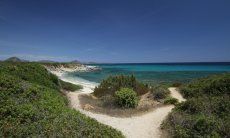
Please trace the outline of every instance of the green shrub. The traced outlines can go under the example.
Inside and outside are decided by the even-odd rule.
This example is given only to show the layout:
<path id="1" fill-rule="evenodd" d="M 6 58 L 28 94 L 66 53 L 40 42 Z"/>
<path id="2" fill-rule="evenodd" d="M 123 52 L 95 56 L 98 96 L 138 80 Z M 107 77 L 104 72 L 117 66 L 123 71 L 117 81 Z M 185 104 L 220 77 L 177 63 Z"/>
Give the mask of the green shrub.
<path id="1" fill-rule="evenodd" d="M 178 103 L 178 99 L 170 97 L 168 97 L 164 100 L 164 104 L 172 104 L 176 105 Z"/>
<path id="2" fill-rule="evenodd" d="M 110 95 L 114 96 L 115 92 L 121 89 L 122 88 L 130 88 L 134 90 L 137 94 L 138 95 L 142 95 L 148 92 L 149 90 L 149 89 L 148 85 L 142 83 L 137 81 L 135 77 L 133 75 L 129 76 L 125 76 L 122 75 L 118 76 L 111 76 L 101 82 L 99 86 L 95 88 L 94 92 L 93 94 L 98 97 L 101 97 L 106 95 Z"/>
<path id="3" fill-rule="evenodd" d="M 136 92 L 129 88 L 121 88 L 119 91 L 115 92 L 115 96 L 117 104 L 121 107 L 128 108 L 135 108 L 138 104 L 138 98 Z"/>
<path id="4" fill-rule="evenodd" d="M 178 87 L 182 86 L 182 83 L 178 82 L 175 82 L 171 85 L 174 87 Z"/>
<path id="5" fill-rule="evenodd" d="M 39 85 L 45 86 L 50 88 L 59 89 L 59 82 L 58 77 L 48 72 L 44 67 L 37 63 L 15 62 L 1 62 L 0 65 L 0 75 L 3 74 L 7 74 L 15 77 L 16 78 L 21 79 L 25 81 L 27 81 L 38 84 Z"/>
<path id="6" fill-rule="evenodd" d="M 167 130 L 172 137 L 230 137 L 230 95 L 229 91 L 230 85 L 230 74 L 224 74 L 220 75 L 216 75 L 194 81 L 182 87 L 182 92 L 187 99 L 186 101 L 181 103 L 177 104 L 172 113 L 170 113 L 168 117 L 162 126 Z"/>
<path id="7" fill-rule="evenodd" d="M 88 117 L 75 110 L 69 108 L 67 104 L 67 98 L 61 94 L 59 89 L 58 83 L 56 83 L 56 77 L 51 77 L 52 75 L 45 69 L 40 64 L 26 63 L 21 64 L 13 63 L 1 63 L 0 70 L 0 137 L 124 137 L 120 132 L 112 128 L 105 125 L 99 123 L 95 120 Z"/>
<path id="8" fill-rule="evenodd" d="M 61 88 L 67 91 L 76 91 L 82 89 L 82 86 L 81 85 L 77 85 L 67 82 L 60 80 Z"/>
<path id="9" fill-rule="evenodd" d="M 230 73 L 226 74 L 218 75 L 215 75 L 205 78 L 194 81 L 188 84 L 181 88 L 181 91 L 185 98 L 197 97 L 206 95 L 209 96 L 218 96 L 223 95 L 225 94 L 230 95 Z"/>
<path id="10" fill-rule="evenodd" d="M 168 89 L 160 86 L 152 88 L 152 91 L 151 89 L 154 99 L 156 100 L 165 99 L 170 93 Z"/>

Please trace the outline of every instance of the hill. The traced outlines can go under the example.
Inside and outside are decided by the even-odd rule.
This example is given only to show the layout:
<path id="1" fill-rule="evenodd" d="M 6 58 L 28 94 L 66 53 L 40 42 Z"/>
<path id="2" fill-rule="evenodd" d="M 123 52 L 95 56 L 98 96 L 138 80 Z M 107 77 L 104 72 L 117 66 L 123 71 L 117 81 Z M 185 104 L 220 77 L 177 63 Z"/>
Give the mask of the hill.
<path id="1" fill-rule="evenodd" d="M 72 63 L 81 64 L 81 62 L 77 60 L 74 60 L 69 63 Z"/>
<path id="2" fill-rule="evenodd" d="M 17 57 L 11 57 L 7 59 L 4 61 L 11 62 L 26 62 L 26 60 L 23 60 Z"/>
<path id="3" fill-rule="evenodd" d="M 61 91 L 62 86 L 64 82 L 60 82 L 57 77 L 49 73 L 41 64 L 37 63 L 33 63 L 1 62 L 0 67 L 0 137 L 123 137 L 120 132 L 107 126 L 101 124 L 94 120 L 89 118 L 75 110 L 70 109 L 68 106 L 68 101 Z M 68 84 L 63 87 L 69 87 L 70 84 Z"/>

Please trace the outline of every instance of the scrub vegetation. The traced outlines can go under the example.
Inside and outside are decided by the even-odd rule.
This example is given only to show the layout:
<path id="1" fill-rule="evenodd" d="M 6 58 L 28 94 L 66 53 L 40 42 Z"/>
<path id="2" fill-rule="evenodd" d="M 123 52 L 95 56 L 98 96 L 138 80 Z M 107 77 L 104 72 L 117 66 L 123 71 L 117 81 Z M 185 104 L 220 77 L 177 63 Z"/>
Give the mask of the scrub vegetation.
<path id="1" fill-rule="evenodd" d="M 169 115 L 166 121 L 162 124 L 162 128 L 168 131 L 170 136 L 177 137 L 230 137 L 230 78 L 230 74 L 216 75 L 194 81 L 188 84 L 181 87 L 181 92 L 187 100 L 187 101 L 177 104 L 175 109 Z"/>
<path id="2" fill-rule="evenodd" d="M 106 79 L 103 80 L 98 87 L 96 87 L 93 94 L 98 97 L 101 97 L 106 95 L 110 95 L 114 96 L 116 91 L 118 91 L 122 88 L 130 88 L 134 90 L 137 94 L 139 96 L 144 94 L 148 92 L 149 90 L 149 88 L 147 84 L 144 84 L 138 81 L 137 80 L 133 75 L 129 76 L 119 75 L 117 76 L 111 76 Z"/>
<path id="3" fill-rule="evenodd" d="M 137 107 L 138 103 L 138 98 L 136 92 L 129 88 L 121 88 L 119 91 L 115 92 L 115 96 L 117 104 L 121 107 L 128 108 L 133 108 Z"/>
<path id="4" fill-rule="evenodd" d="M 72 88 L 73 86 L 68 83 L 62 82 L 55 76 L 51 74 L 41 65 L 37 63 L 24 63 L 1 62 L 0 65 L 0 131 L 0 137 L 124 137 L 119 131 L 105 125 L 100 124 L 95 120 L 89 118 L 77 111 L 72 109 L 68 108 L 68 101 L 66 97 L 61 93 L 60 89 L 63 87 L 64 89 L 75 90 L 77 87 Z"/>

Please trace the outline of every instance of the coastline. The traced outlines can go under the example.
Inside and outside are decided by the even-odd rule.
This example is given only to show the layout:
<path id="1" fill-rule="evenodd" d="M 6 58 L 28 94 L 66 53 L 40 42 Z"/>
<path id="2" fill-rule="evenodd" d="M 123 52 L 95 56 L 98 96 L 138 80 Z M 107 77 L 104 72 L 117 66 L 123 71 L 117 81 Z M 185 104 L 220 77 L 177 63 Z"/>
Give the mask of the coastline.
<path id="1" fill-rule="evenodd" d="M 83 93 L 92 93 L 94 89 L 94 88 L 99 84 L 95 82 L 91 82 L 78 77 L 74 77 L 68 76 L 68 73 L 84 71 L 88 71 L 88 68 L 84 68 L 89 66 L 85 66 L 85 67 L 70 69 L 72 68 L 63 68 L 57 69 L 53 70 L 55 69 L 51 69 L 48 67 L 46 67 L 47 70 L 58 77 L 58 78 L 62 80 L 73 84 L 80 85 L 82 86 L 82 89 L 81 89 L 76 92 Z"/>

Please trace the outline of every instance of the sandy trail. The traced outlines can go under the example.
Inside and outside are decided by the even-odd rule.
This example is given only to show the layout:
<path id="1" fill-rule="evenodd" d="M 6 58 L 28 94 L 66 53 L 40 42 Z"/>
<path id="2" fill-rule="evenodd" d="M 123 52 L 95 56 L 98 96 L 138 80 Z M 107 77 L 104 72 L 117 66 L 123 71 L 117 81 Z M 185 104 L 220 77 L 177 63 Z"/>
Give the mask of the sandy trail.
<path id="1" fill-rule="evenodd" d="M 176 87 L 170 87 L 169 90 L 171 92 L 171 96 L 174 98 L 178 99 L 179 103 L 180 102 L 186 101 L 186 99 L 184 99 L 180 93 L 178 91 Z"/>
<path id="2" fill-rule="evenodd" d="M 173 105 L 161 107 L 153 111 L 140 116 L 138 116 L 127 118 L 122 118 L 107 116 L 109 115 L 98 114 L 86 111 L 82 109 L 81 109 L 78 96 L 82 93 L 70 92 L 67 95 L 70 101 L 70 103 L 71 107 L 90 117 L 95 119 L 99 122 L 108 125 L 121 131 L 126 137 L 131 138 L 157 138 L 161 136 L 160 124 L 162 123 L 162 122 L 171 111 L 174 106 Z M 176 98 L 180 101 L 181 101 L 185 100 L 176 89 L 177 88 L 169 88 L 169 89 L 171 93 L 172 97 Z"/>

